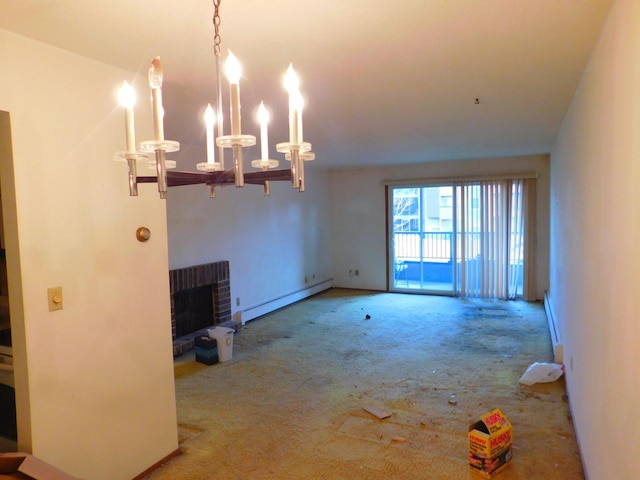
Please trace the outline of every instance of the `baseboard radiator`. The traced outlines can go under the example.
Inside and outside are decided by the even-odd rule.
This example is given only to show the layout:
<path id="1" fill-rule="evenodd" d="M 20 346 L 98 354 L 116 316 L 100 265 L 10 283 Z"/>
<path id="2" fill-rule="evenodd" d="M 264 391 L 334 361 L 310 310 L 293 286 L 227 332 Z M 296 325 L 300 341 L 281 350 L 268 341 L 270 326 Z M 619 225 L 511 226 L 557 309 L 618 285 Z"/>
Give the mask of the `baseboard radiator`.
<path id="1" fill-rule="evenodd" d="M 558 327 L 555 321 L 548 293 L 545 290 L 544 305 L 549 327 L 554 356 L 554 363 L 563 364 L 563 345 Z"/>
<path id="2" fill-rule="evenodd" d="M 333 287 L 333 279 L 329 279 L 299 290 L 285 294 L 239 311 L 234 314 L 234 320 L 242 324 L 259 317 L 321 292 Z"/>

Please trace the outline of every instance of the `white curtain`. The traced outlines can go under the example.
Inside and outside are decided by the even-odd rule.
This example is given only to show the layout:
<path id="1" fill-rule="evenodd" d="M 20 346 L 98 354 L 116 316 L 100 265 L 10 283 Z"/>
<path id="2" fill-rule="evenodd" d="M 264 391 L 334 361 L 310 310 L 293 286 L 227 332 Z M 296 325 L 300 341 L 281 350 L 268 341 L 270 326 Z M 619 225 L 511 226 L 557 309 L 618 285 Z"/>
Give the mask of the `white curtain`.
<path id="1" fill-rule="evenodd" d="M 510 299 L 523 295 L 526 300 L 530 294 L 529 281 L 533 267 L 529 267 L 527 276 L 524 271 L 524 265 L 534 261 L 532 257 L 525 260 L 525 248 L 529 252 L 533 251 L 527 242 L 532 237 L 529 224 L 526 220 L 531 217 L 526 210 L 527 206 L 535 204 L 528 195 L 536 189 L 529 186 L 536 184 L 534 179 L 514 179 L 512 180 L 493 180 L 469 182 L 456 182 L 458 235 L 457 248 L 457 259 L 460 266 L 457 283 L 457 295 Z"/>

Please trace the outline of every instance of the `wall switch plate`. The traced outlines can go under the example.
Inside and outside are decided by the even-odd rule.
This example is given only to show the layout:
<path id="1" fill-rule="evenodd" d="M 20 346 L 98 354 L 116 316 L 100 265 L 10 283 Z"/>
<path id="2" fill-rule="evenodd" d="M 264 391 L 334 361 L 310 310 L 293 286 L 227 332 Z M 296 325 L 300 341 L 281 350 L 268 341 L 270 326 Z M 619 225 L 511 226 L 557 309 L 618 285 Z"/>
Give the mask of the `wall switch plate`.
<path id="1" fill-rule="evenodd" d="M 48 289 L 48 303 L 49 311 L 62 310 L 63 306 L 62 287 L 52 287 Z"/>

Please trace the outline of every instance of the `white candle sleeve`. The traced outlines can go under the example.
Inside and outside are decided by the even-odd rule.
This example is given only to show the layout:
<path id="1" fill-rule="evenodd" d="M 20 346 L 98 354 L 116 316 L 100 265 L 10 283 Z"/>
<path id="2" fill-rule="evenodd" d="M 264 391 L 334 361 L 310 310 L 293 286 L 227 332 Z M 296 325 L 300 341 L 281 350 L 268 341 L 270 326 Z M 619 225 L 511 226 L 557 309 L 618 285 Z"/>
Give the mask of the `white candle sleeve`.
<path id="1" fill-rule="evenodd" d="M 215 162 L 214 133 L 215 114 L 211 105 L 208 105 L 205 114 L 206 137 L 207 155 L 207 163 L 212 164 Z"/>

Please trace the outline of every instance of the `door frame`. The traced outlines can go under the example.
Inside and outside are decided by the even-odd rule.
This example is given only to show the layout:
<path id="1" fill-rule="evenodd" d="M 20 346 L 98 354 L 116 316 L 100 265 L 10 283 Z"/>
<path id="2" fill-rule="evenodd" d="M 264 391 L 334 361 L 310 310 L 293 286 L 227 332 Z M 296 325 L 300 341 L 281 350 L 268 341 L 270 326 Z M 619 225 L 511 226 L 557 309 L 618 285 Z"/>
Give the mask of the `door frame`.
<path id="1" fill-rule="evenodd" d="M 442 181 L 434 182 L 427 181 L 423 182 L 395 184 L 390 183 L 385 185 L 386 215 L 386 232 L 387 292 L 410 293 L 456 296 L 457 274 L 456 264 L 457 254 L 457 243 L 456 239 L 457 225 L 457 199 L 455 193 L 456 186 L 455 182 L 447 179 Z M 420 190 L 420 202 L 422 203 L 422 188 L 438 188 L 440 187 L 451 187 L 453 192 L 452 199 L 452 222 L 450 242 L 451 272 L 451 288 L 446 290 L 423 288 L 410 288 L 408 277 L 406 287 L 397 284 L 397 265 L 395 251 L 394 218 L 394 190 L 415 188 Z M 421 263 L 423 258 L 422 243 L 424 231 L 423 221 L 424 217 L 422 205 L 421 204 L 419 221 L 420 249 Z M 421 272 L 420 283 L 423 287 L 423 277 Z"/>

